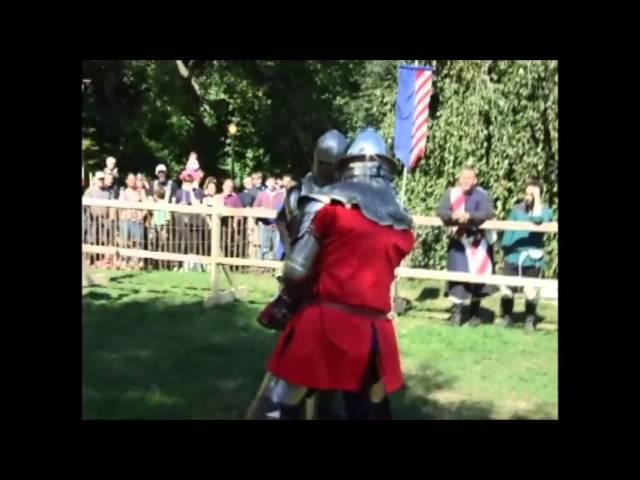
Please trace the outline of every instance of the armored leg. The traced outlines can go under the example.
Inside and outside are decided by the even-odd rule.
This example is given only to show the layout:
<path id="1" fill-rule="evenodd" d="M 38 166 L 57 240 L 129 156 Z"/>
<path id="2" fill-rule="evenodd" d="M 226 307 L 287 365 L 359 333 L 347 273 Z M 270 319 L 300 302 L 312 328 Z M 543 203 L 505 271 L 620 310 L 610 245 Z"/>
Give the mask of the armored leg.
<path id="1" fill-rule="evenodd" d="M 271 398 L 271 389 L 276 380 L 270 373 L 267 373 L 264 378 L 257 393 L 248 410 L 245 419 L 250 420 L 261 420 L 270 419 L 269 415 L 274 412 L 277 412 L 278 407 Z"/>
<path id="2" fill-rule="evenodd" d="M 305 412 L 305 399 L 308 393 L 308 388 L 303 386 L 294 385 L 289 383 L 282 379 L 276 379 L 271 390 L 271 399 L 278 407 L 280 411 L 280 420 L 300 420 L 304 418 Z"/>

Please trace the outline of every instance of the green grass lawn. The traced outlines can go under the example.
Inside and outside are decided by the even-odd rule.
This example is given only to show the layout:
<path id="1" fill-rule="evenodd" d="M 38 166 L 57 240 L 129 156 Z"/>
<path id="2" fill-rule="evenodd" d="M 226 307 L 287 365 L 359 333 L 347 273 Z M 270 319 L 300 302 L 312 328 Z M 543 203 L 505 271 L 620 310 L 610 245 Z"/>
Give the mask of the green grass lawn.
<path id="1" fill-rule="evenodd" d="M 233 275 L 236 283 L 250 288 L 244 300 L 209 309 L 202 307 L 209 285 L 208 274 L 177 272 L 111 273 L 108 285 L 83 288 L 83 403 L 84 419 L 238 419 L 242 418 L 264 374 L 264 366 L 277 336 L 254 323 L 257 312 L 276 292 L 276 281 L 269 275 Z M 498 296 L 484 301 L 483 317 L 487 324 L 477 328 L 452 328 L 445 323 L 449 303 L 441 296 L 441 283 L 404 280 L 400 286 L 401 295 L 412 300 L 412 308 L 398 320 L 399 338 L 407 387 L 392 397 L 396 419 L 460 419 L 557 418 L 557 309 L 554 303 L 542 303 L 540 312 L 544 320 L 538 332 L 528 336 L 521 327 L 505 330 L 492 325 L 492 312 L 498 312 Z M 515 310 L 523 311 L 523 299 L 518 299 Z"/>

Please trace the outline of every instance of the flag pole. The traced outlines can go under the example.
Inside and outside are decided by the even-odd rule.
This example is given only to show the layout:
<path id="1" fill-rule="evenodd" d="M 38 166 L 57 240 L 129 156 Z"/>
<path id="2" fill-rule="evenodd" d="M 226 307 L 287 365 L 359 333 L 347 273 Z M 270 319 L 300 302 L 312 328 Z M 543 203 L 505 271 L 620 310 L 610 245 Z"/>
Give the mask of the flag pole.
<path id="1" fill-rule="evenodd" d="M 403 174 L 401 192 L 401 205 L 404 206 L 405 198 L 406 183 L 407 177 L 407 167 L 403 165 Z"/>
<path id="2" fill-rule="evenodd" d="M 391 302 L 392 310 L 394 317 L 395 321 L 394 326 L 395 327 L 397 322 L 396 311 L 398 310 L 399 302 L 396 301 L 400 299 L 399 292 L 399 280 L 396 276 L 392 285 Z M 405 197 L 407 177 L 407 173 L 408 169 L 406 165 L 403 164 L 403 175 L 401 191 L 401 204 L 404 208 L 405 204 Z M 407 258 L 406 256 L 401 265 L 403 266 L 406 264 Z M 418 67 L 418 61 L 414 61 L 414 65 Z M 404 312 L 403 308 L 400 309 Z"/>

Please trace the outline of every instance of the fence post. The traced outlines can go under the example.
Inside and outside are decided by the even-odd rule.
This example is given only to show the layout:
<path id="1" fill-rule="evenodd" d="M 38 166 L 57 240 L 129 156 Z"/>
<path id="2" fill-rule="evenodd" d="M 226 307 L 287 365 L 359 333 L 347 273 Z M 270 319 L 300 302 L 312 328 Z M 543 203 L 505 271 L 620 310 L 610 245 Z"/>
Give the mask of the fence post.
<path id="1" fill-rule="evenodd" d="M 218 294 L 219 277 L 217 259 L 220 254 L 221 219 L 219 213 L 215 212 L 212 213 L 211 232 L 211 286 L 212 290 L 211 294 L 213 298 Z"/>

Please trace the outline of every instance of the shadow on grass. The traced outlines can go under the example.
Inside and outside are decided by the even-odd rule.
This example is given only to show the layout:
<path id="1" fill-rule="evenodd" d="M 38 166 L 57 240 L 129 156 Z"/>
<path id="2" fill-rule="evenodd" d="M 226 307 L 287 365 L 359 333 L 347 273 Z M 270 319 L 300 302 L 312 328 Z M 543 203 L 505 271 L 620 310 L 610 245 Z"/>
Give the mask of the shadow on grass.
<path id="1" fill-rule="evenodd" d="M 110 283 L 129 283 L 125 280 L 141 276 L 139 272 L 133 273 L 132 272 L 126 273 L 115 271 L 110 278 Z"/>
<path id="2" fill-rule="evenodd" d="M 416 297 L 416 301 L 422 301 L 433 300 L 437 299 L 441 297 L 441 289 L 432 287 L 426 287 L 421 290 L 420 294 Z"/>
<path id="3" fill-rule="evenodd" d="M 114 297 L 108 293 L 93 290 L 88 292 L 83 295 L 85 300 L 92 301 L 110 300 Z"/>
<path id="4" fill-rule="evenodd" d="M 512 315 L 512 319 L 514 324 L 519 325 L 524 325 L 526 319 L 526 315 L 525 312 L 519 311 L 521 312 L 514 312 Z M 537 316 L 537 324 L 543 323 L 545 319 L 545 317 L 539 314 Z"/>
<path id="5" fill-rule="evenodd" d="M 171 305 L 155 299 L 147 301 L 134 301 L 123 304 L 97 304 L 88 302 L 85 307 L 83 350 L 83 418 L 130 419 L 227 419 L 242 418 L 264 375 L 264 366 L 275 341 L 275 336 L 255 324 L 256 309 L 238 302 L 208 310 L 204 309 L 201 301 Z"/>
<path id="6" fill-rule="evenodd" d="M 101 290 L 101 287 L 92 287 L 85 292 L 83 292 L 83 304 L 87 304 L 93 302 L 105 301 L 116 302 L 124 299 L 139 292 L 138 290 L 129 290 L 125 292 L 117 294 L 112 293 L 113 290 L 118 290 L 110 288 L 108 291 Z"/>
<path id="7" fill-rule="evenodd" d="M 496 312 L 483 306 L 481 306 L 479 312 L 479 317 L 483 325 L 484 324 L 493 324 L 496 320 Z M 470 313 L 469 306 L 465 305 L 462 312 L 463 318 L 463 322 L 466 323 L 470 318 Z"/>
<path id="8" fill-rule="evenodd" d="M 89 297 L 85 306 L 83 341 L 83 417 L 89 419 L 242 419 L 264 375 L 266 361 L 276 341 L 276 334 L 262 329 L 255 323 L 255 317 L 262 304 L 236 302 L 208 310 L 204 309 L 200 300 L 170 305 L 157 298 L 141 301 L 94 303 L 104 296 Z M 391 396 L 396 419 L 491 419 L 493 405 L 448 397 L 454 389 L 456 380 L 425 365 L 418 375 L 407 375 L 407 388 Z"/>
<path id="9" fill-rule="evenodd" d="M 406 380 L 406 387 L 391 396 L 395 419 L 404 420 L 487 420 L 492 418 L 493 407 L 492 403 L 477 402 L 462 400 L 443 401 L 435 399 L 437 393 L 450 390 L 455 385 L 455 378 L 446 376 L 441 372 L 425 367 L 425 373 L 418 375 L 407 375 Z"/>

